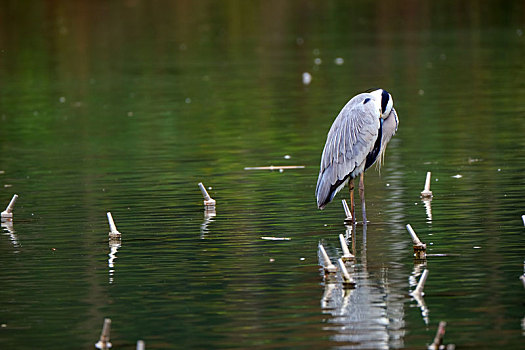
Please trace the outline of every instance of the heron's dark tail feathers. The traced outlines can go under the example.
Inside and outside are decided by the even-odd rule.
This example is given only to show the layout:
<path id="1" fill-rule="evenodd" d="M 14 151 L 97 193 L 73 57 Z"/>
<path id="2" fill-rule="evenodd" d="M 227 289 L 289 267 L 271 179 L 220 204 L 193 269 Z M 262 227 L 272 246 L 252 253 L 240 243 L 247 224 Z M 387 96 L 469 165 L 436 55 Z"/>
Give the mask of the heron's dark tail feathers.
<path id="1" fill-rule="evenodd" d="M 326 173 L 320 173 L 319 176 L 316 189 L 316 194 L 317 204 L 318 208 L 322 210 L 328 203 L 332 201 L 333 198 L 337 192 L 337 186 L 332 185 L 327 179 Z"/>

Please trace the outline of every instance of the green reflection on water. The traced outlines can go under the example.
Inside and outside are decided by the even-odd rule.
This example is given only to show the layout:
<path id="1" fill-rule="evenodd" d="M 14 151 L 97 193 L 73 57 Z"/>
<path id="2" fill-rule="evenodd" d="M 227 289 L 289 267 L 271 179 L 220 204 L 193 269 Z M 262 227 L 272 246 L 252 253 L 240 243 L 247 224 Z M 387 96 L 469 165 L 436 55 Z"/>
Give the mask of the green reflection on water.
<path id="1" fill-rule="evenodd" d="M 377 347 L 420 347 L 432 340 L 438 320 L 448 321 L 446 340 L 461 346 L 516 348 L 522 343 L 523 291 L 517 278 L 523 271 L 522 205 L 524 196 L 524 68 L 523 4 L 519 2 L 316 2 L 155 2 L 129 1 L 121 2 L 36 2 L 32 4 L 8 1 L 0 12 L 0 160 L 1 202 L 7 203 L 14 192 L 20 195 L 11 236 L 6 228 L 0 241 L 1 287 L 0 348 L 93 348 L 105 316 L 113 318 L 113 341 L 116 347 L 129 346 L 142 337 L 149 348 L 335 347 L 356 344 Z M 364 319 L 339 318 L 320 307 L 324 287 L 317 268 L 316 243 L 323 238 L 332 257 L 339 253 L 337 235 L 344 231 L 339 200 L 347 195 L 345 190 L 321 213 L 315 208 L 314 189 L 321 150 L 332 119 L 353 94 L 377 85 L 392 92 L 400 118 L 400 129 L 388 148 L 384 169 L 367 173 L 368 233 L 357 228 L 358 259 L 356 300 L 366 292 L 373 297 L 362 304 Z M 429 259 L 426 295 L 430 323 L 427 327 L 408 293 L 413 264 L 405 226 L 409 221 L 435 253 L 456 253 L 461 255 Z M 105 212 L 111 210 L 124 239 L 111 269 L 108 265 Z M 217 216 L 205 223 L 197 182 L 211 186 L 210 194 L 218 201 Z M 428 220 L 419 196 L 426 171 L 433 171 L 432 222 Z M 244 171 L 244 166 L 303 165 L 307 168 L 278 172 Z M 301 84 L 301 74 L 307 70 L 314 77 L 309 87 Z M 291 237 L 291 242 L 262 241 L 261 236 Z M 342 66 L 333 63 L 338 56 L 344 59 Z"/>

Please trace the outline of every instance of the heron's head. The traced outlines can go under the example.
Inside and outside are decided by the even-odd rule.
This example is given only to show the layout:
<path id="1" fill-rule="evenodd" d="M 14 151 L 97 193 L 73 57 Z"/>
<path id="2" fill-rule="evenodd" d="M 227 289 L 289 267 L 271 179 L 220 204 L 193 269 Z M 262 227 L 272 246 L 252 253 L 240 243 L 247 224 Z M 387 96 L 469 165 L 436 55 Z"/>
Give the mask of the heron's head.
<path id="1" fill-rule="evenodd" d="M 377 89 L 377 90 L 370 91 L 370 94 L 372 94 L 380 110 L 381 118 L 385 119 L 389 116 L 393 108 L 393 99 L 390 93 L 389 93 L 385 90 L 381 89 Z"/>

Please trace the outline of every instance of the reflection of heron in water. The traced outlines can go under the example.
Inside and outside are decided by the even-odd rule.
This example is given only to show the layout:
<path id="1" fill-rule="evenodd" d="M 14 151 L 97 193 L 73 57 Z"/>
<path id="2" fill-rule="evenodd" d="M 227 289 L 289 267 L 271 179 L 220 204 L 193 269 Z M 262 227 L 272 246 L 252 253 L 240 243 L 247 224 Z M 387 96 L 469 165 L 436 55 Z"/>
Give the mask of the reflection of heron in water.
<path id="1" fill-rule="evenodd" d="M 345 185 L 349 185 L 352 219 L 355 223 L 354 206 L 354 178 L 360 175 L 359 189 L 364 223 L 367 223 L 364 196 L 364 172 L 379 159 L 379 167 L 387 145 L 395 133 L 399 122 L 396 111 L 393 107 L 393 98 L 388 92 L 382 89 L 360 94 L 352 98 L 342 109 L 330 128 L 322 155 L 319 175 L 316 188 L 316 195 L 318 208 L 323 209 Z"/>
<path id="2" fill-rule="evenodd" d="M 351 349 L 395 349 L 404 347 L 403 339 L 405 334 L 404 312 L 406 292 L 403 288 L 405 276 L 396 274 L 396 270 L 385 267 L 380 268 L 378 276 L 372 275 L 368 269 L 366 246 L 367 225 L 363 225 L 363 238 L 360 249 L 355 248 L 355 238 L 352 239 L 353 251 L 358 250 L 357 260 L 353 268 L 356 281 L 356 288 L 351 290 L 344 290 L 341 283 L 331 283 L 325 282 L 325 292 L 321 300 L 322 313 L 331 315 L 322 329 L 334 332 L 332 339 L 338 342 L 344 347 L 348 344 Z"/>

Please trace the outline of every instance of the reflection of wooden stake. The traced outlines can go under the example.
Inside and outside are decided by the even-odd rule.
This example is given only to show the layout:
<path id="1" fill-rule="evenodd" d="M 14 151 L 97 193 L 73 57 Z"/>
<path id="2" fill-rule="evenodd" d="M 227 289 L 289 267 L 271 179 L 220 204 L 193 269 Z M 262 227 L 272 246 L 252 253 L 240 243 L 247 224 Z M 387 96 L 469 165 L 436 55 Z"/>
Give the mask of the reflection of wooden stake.
<path id="1" fill-rule="evenodd" d="M 425 269 L 423 272 L 419 281 L 416 288 L 415 289 L 412 293 L 412 294 L 416 294 L 421 296 L 424 294 L 423 291 L 425 283 L 429 273 L 428 269 Z"/>
<path id="2" fill-rule="evenodd" d="M 355 282 L 348 272 L 345 265 L 344 264 L 342 258 L 338 259 L 338 263 L 340 268 L 343 279 L 343 285 L 348 288 L 355 288 L 356 284 Z"/>
<path id="3" fill-rule="evenodd" d="M 319 244 L 319 249 L 323 258 L 324 262 L 324 269 L 325 273 L 335 273 L 337 270 L 337 268 L 333 265 L 324 248 L 322 244 Z"/>
<path id="4" fill-rule="evenodd" d="M 204 198 L 204 204 L 207 209 L 213 207 L 215 207 L 216 201 L 210 196 L 201 181 L 198 185 L 201 191 Z"/>
<path id="5" fill-rule="evenodd" d="M 422 260 L 426 259 L 426 244 L 420 241 L 420 240 L 412 228 L 410 224 L 407 224 L 406 227 L 412 238 L 413 242 L 414 255 L 416 259 L 418 259 Z"/>
<path id="6" fill-rule="evenodd" d="M 344 236 L 341 234 L 339 234 L 339 237 L 343 253 L 343 257 L 342 258 L 343 262 L 352 261 L 355 259 L 354 255 L 351 254 L 345 240 Z"/>
<path id="7" fill-rule="evenodd" d="M 439 324 L 437 332 L 433 342 L 428 348 L 430 350 L 438 350 L 442 344 L 443 343 L 443 339 L 445 332 L 446 322 L 442 321 Z"/>
<path id="8" fill-rule="evenodd" d="M 344 221 L 345 224 L 351 224 L 353 223 L 352 216 L 351 212 L 345 199 L 344 200 L 343 198 L 342 203 L 345 213 L 346 217 Z"/>
<path id="9" fill-rule="evenodd" d="M 14 194 L 10 202 L 4 211 L 0 214 L 2 219 L 9 219 L 13 217 L 12 211 L 15 203 L 18 197 L 18 195 L 16 194 Z"/>
<path id="10" fill-rule="evenodd" d="M 107 216 L 110 228 L 110 230 L 109 235 L 110 239 L 120 239 L 121 235 L 121 234 L 117 229 L 115 224 L 113 220 L 111 212 L 107 212 Z"/>
<path id="11" fill-rule="evenodd" d="M 111 318 L 105 318 L 104 321 L 103 327 L 99 341 L 94 345 L 99 349 L 107 349 L 111 348 L 112 344 L 110 342 Z"/>
<path id="12" fill-rule="evenodd" d="M 433 194 L 432 193 L 430 190 L 431 172 L 427 172 L 425 184 L 424 189 L 421 193 L 421 198 L 432 198 Z"/>

